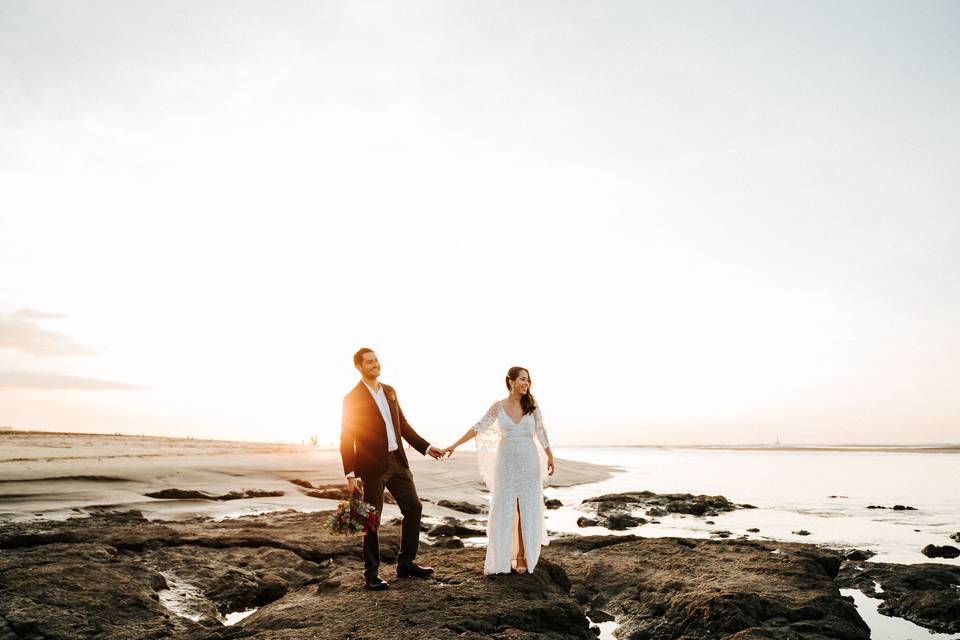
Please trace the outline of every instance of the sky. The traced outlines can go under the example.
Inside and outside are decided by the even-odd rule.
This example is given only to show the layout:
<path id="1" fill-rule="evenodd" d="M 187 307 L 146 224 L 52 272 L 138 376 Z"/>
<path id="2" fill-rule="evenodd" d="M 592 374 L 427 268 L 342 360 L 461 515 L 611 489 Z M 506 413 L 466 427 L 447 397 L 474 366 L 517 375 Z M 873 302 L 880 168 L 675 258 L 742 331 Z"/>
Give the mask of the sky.
<path id="1" fill-rule="evenodd" d="M 361 346 L 374 348 L 411 424 L 432 443 L 449 445 L 505 394 L 504 373 L 512 365 L 527 366 L 554 445 L 931 443 L 960 442 L 960 3 L 950 1 L 510 2 L 123 2 L 8 0 L 0 5 L 0 425 L 39 429 L 299 442 L 316 434 L 322 444 L 338 439 L 342 396 L 359 380 L 351 356 Z"/>

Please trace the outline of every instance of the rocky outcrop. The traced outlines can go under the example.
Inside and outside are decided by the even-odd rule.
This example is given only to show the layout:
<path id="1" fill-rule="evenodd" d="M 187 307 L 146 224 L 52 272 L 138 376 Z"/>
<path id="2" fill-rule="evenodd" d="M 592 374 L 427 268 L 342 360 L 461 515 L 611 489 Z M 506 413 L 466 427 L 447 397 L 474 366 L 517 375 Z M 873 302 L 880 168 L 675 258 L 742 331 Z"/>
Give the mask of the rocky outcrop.
<path id="1" fill-rule="evenodd" d="M 842 560 L 838 554 L 798 543 L 617 536 L 574 536 L 556 539 L 546 548 L 533 575 L 483 576 L 484 548 L 465 548 L 455 535 L 436 538 L 446 547 L 422 545 L 418 560 L 437 569 L 431 579 L 396 579 L 393 572 L 398 543 L 398 526 L 387 523 L 381 532 L 382 576 L 392 582 L 389 591 L 372 593 L 361 588 L 360 539 L 331 536 L 323 527 L 329 513 L 278 512 L 222 521 L 151 522 L 132 512 L 56 522 L 0 525 L 0 640 L 70 640 L 95 637 L 101 640 L 134 638 L 300 640 L 310 638 L 408 638 L 414 640 L 478 640 L 482 638 L 576 640 L 594 638 L 589 621 L 617 619 L 620 637 L 658 639 L 756 638 L 861 640 L 869 635 L 851 603 L 841 597 L 833 580 Z M 222 627 L 223 614 L 257 607 L 257 611 L 233 627 Z M 471 528 L 457 520 L 449 526 Z"/>
<path id="2" fill-rule="evenodd" d="M 878 607 L 880 613 L 907 619 L 919 625 L 940 633 L 960 633 L 960 600 L 957 593 L 960 588 L 960 567 L 951 565 L 930 563 L 909 565 L 881 563 L 861 563 L 844 563 L 837 583 L 846 588 L 859 588 L 865 595 L 882 600 Z"/>
<path id="3" fill-rule="evenodd" d="M 450 517 L 445 517 L 437 524 L 420 527 L 431 537 L 448 537 L 452 536 L 469 537 L 486 536 L 485 524 L 476 520 L 461 520 Z"/>
<path id="4" fill-rule="evenodd" d="M 960 549 L 951 545 L 937 546 L 939 545 L 928 544 L 920 550 L 922 554 L 930 558 L 946 558 L 950 559 L 960 557 Z"/>
<path id="5" fill-rule="evenodd" d="M 888 507 L 880 505 L 870 505 L 865 508 L 869 509 L 890 509 L 898 511 L 910 511 L 917 510 L 915 507 L 897 504 L 892 507 Z"/>
<path id="6" fill-rule="evenodd" d="M 276 497 L 283 496 L 285 492 L 279 491 L 251 490 L 247 489 L 240 491 L 233 491 L 217 496 L 202 491 L 194 490 L 186 490 L 174 488 L 170 488 L 144 494 L 148 497 L 157 499 L 180 500 L 189 500 L 196 499 L 216 501 L 226 501 L 244 499 L 268 497 Z"/>
<path id="7" fill-rule="evenodd" d="M 687 493 L 658 494 L 648 491 L 600 495 L 584 500 L 581 507 L 595 513 L 596 517 L 578 519 L 579 526 L 603 526 L 612 530 L 623 530 L 649 523 L 646 518 L 635 516 L 632 511 L 644 508 L 645 514 L 651 517 L 662 517 L 672 513 L 699 516 L 713 516 L 740 508 L 756 508 L 751 505 L 733 503 L 723 496 L 694 495 Z"/>
<path id="8" fill-rule="evenodd" d="M 604 612 L 615 617 L 620 627 L 617 633 L 622 638 L 674 639 L 741 638 L 832 638 L 850 640 L 868 639 L 869 631 L 852 604 L 841 597 L 833 580 L 842 561 L 838 555 L 809 545 L 747 541 L 722 541 L 624 536 L 620 537 L 586 537 L 555 541 L 545 551 L 545 557 L 563 565 L 571 579 L 573 595 L 589 610 Z"/>
<path id="9" fill-rule="evenodd" d="M 477 505 L 464 501 L 452 501 L 443 499 L 436 502 L 437 506 L 443 507 L 464 513 L 475 515 L 485 513 L 487 512 L 487 506 Z"/>
<path id="10" fill-rule="evenodd" d="M 837 551 L 845 560 L 854 561 L 865 561 L 875 556 L 875 552 L 869 550 L 853 549 L 838 549 Z"/>

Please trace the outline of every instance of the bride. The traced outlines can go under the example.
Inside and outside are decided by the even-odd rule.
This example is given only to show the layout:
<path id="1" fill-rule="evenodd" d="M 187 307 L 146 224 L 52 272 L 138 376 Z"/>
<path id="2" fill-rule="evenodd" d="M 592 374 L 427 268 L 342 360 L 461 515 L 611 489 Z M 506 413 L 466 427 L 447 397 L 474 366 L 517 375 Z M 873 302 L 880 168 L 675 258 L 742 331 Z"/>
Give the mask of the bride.
<path id="1" fill-rule="evenodd" d="M 454 444 L 442 452 L 451 456 L 457 447 L 475 437 L 481 474 L 491 494 L 491 506 L 487 526 L 488 541 L 484 569 L 485 574 L 508 573 L 532 573 L 538 561 L 541 546 L 549 543 L 544 520 L 543 478 L 554 473 L 554 462 L 540 410 L 530 390 L 531 380 L 528 370 L 521 367 L 511 367 L 505 379 L 509 394 L 505 399 L 493 403 L 485 415 Z"/>

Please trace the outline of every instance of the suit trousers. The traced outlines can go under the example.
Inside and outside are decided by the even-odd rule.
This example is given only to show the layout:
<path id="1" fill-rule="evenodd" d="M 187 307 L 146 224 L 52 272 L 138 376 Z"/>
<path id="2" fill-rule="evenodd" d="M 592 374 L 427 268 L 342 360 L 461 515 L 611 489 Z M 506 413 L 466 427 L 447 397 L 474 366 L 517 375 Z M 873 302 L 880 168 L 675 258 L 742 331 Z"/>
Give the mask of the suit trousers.
<path id="1" fill-rule="evenodd" d="M 408 565 L 414 562 L 418 550 L 422 509 L 422 505 L 418 496 L 411 471 L 404 463 L 399 450 L 387 454 L 387 468 L 384 474 L 376 476 L 361 476 L 363 483 L 364 501 L 375 507 L 379 518 L 382 513 L 384 488 L 388 489 L 394 498 L 402 514 L 400 547 L 397 562 L 398 566 Z M 374 531 L 366 534 L 363 541 L 364 575 L 370 577 L 377 575 L 380 561 L 378 532 Z"/>

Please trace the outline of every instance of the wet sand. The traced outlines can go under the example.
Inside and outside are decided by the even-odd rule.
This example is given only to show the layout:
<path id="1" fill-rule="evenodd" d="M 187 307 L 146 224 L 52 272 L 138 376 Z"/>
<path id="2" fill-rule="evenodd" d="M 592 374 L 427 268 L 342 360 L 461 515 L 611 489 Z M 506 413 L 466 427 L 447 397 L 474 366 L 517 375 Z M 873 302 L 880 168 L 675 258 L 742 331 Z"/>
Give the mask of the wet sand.
<path id="1" fill-rule="evenodd" d="M 298 478 L 316 485 L 344 483 L 339 451 L 298 445 L 201 440 L 139 436 L 14 431 L 4 431 L 0 433 L 0 521 L 65 518 L 108 510 L 139 510 L 149 519 L 175 520 L 199 516 L 220 518 L 285 509 L 312 511 L 334 508 L 338 501 L 309 497 L 304 489 L 289 482 Z M 409 460 L 427 515 L 459 515 L 432 503 L 442 499 L 483 504 L 487 498 L 473 452 L 459 450 L 453 458 L 437 461 L 408 449 Z M 549 486 L 562 487 L 608 479 L 617 468 L 586 463 L 560 460 Z M 201 491 L 215 496 L 242 490 L 283 491 L 283 496 L 221 501 L 200 499 L 168 500 L 146 497 L 148 493 L 170 488 Z M 388 506 L 385 514 L 390 515 L 394 509 Z"/>

